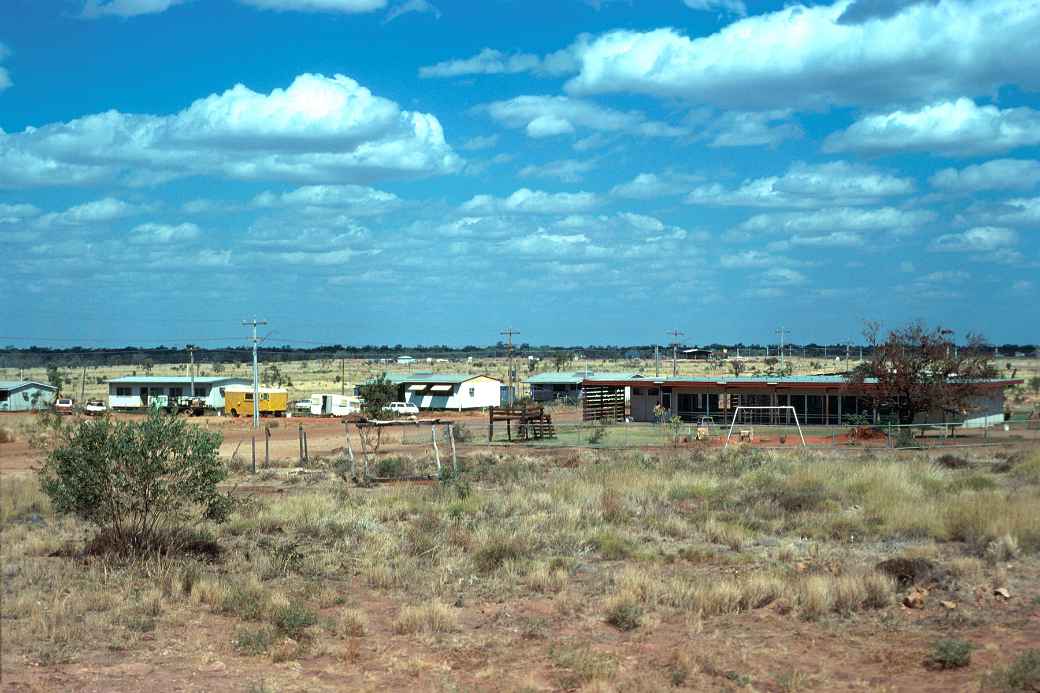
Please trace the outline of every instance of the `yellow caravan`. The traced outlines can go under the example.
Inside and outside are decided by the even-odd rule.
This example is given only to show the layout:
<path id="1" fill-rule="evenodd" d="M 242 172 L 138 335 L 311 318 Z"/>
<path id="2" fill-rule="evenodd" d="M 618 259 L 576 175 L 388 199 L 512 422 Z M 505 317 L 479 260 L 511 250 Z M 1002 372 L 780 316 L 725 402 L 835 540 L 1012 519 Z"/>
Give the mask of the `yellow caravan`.
<path id="1" fill-rule="evenodd" d="M 224 410 L 226 414 L 233 416 L 253 416 L 253 388 L 245 385 L 233 385 L 224 388 L 225 405 Z M 280 388 L 260 387 L 259 391 L 260 405 L 260 415 L 281 417 L 285 415 L 288 405 L 288 393 L 286 389 Z"/>

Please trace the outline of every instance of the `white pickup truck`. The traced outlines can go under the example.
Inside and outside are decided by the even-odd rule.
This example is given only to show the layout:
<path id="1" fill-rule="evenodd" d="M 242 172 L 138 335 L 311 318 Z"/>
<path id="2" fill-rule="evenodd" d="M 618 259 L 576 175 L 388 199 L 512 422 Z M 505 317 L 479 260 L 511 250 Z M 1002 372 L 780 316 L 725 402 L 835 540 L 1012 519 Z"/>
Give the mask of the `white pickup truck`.
<path id="1" fill-rule="evenodd" d="M 419 408 L 413 404 L 411 404 L 404 402 L 393 402 L 383 407 L 384 411 L 392 412 L 402 416 L 407 415 L 419 415 Z"/>

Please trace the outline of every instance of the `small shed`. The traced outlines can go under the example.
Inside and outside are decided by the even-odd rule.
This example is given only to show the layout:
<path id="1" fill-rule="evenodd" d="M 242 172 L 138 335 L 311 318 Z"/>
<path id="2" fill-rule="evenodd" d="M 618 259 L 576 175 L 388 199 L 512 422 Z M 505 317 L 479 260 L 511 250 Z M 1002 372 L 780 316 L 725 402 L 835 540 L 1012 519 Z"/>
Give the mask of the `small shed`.
<path id="1" fill-rule="evenodd" d="M 0 381 L 0 411 L 27 411 L 48 409 L 52 407 L 57 395 L 57 387 L 43 382 L 22 380 L 20 381 Z"/>

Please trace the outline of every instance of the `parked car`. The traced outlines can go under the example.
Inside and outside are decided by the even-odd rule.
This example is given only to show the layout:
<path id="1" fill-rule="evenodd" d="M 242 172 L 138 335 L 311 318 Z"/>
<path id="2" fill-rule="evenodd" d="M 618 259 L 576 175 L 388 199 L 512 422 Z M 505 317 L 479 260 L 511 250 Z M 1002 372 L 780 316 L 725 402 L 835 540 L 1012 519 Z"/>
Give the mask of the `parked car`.
<path id="1" fill-rule="evenodd" d="M 312 410 L 312 403 L 310 399 L 306 399 L 304 400 L 298 400 L 293 403 L 292 409 L 295 414 L 309 415 Z"/>
<path id="2" fill-rule="evenodd" d="M 401 415 L 419 415 L 419 409 L 416 405 L 403 402 L 393 402 L 388 405 L 383 407 L 384 411 L 392 412 Z"/>
<path id="3" fill-rule="evenodd" d="M 54 411 L 59 414 L 64 414 L 69 415 L 73 414 L 75 409 L 74 400 L 70 398 L 58 398 L 54 404 Z"/>
<path id="4" fill-rule="evenodd" d="M 87 401 L 86 405 L 84 407 L 84 413 L 87 415 L 94 416 L 104 414 L 107 410 L 107 406 L 103 401 L 96 399 L 92 399 Z"/>

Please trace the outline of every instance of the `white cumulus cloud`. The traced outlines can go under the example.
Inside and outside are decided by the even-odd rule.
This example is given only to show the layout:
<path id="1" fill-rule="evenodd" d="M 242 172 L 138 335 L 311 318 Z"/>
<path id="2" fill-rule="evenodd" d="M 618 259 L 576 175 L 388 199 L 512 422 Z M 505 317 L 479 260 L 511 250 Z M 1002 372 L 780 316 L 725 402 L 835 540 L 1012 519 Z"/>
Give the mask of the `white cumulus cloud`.
<path id="1" fill-rule="evenodd" d="M 400 199 L 394 194 L 369 187 L 354 185 L 312 185 L 302 187 L 283 193 L 265 191 L 254 197 L 252 204 L 257 207 L 272 208 L 323 208 L 346 209 L 356 215 L 371 215 L 383 213 L 400 205 Z"/>
<path id="2" fill-rule="evenodd" d="M 613 92 L 636 92 L 746 109 L 912 103 L 965 94 L 986 94 L 1009 82 L 1031 89 L 1040 85 L 1035 58 L 1040 47 L 1040 3 L 1017 0 L 950 0 L 909 5 L 892 14 L 854 25 L 841 19 L 852 3 L 841 0 L 829 5 L 796 5 L 735 21 L 709 36 L 690 38 L 669 27 L 648 31 L 617 30 L 593 38 L 581 37 L 570 49 L 580 65 L 579 73 L 565 85 L 570 94 L 582 95 Z"/>
<path id="3" fill-rule="evenodd" d="M 499 198 L 483 194 L 475 196 L 461 206 L 462 211 L 473 214 L 518 213 L 545 214 L 572 214 L 587 211 L 600 205 L 601 201 L 597 195 L 588 192 L 566 193 L 553 193 L 525 188 L 521 188 L 505 198 Z"/>
<path id="4" fill-rule="evenodd" d="M 1003 109 L 993 105 L 979 106 L 969 98 L 960 98 L 955 101 L 942 101 L 911 111 L 902 110 L 868 115 L 858 120 L 845 130 L 829 135 L 824 143 L 824 150 L 832 152 L 857 151 L 880 153 L 908 151 L 924 151 L 955 155 L 981 154 L 1040 144 L 1040 112 L 1026 107 Z"/>
<path id="5" fill-rule="evenodd" d="M 728 206 L 810 208 L 837 204 L 844 205 L 870 204 L 883 198 L 913 193 L 914 185 L 912 179 L 900 177 L 863 165 L 840 161 L 819 164 L 793 163 L 784 175 L 745 180 L 738 188 L 728 188 L 716 183 L 696 187 L 686 197 L 686 203 L 713 206 Z"/>
<path id="6" fill-rule="evenodd" d="M 0 65 L 0 91 L 4 90 L 12 85 L 9 73 L 6 68 Z M 10 55 L 9 49 L 2 43 L 0 43 L 0 62 Z"/>
<path id="7" fill-rule="evenodd" d="M 661 122 L 648 120 L 642 113 L 635 111 L 621 111 L 597 105 L 589 101 L 562 96 L 542 96 L 526 95 L 487 104 L 486 109 L 492 118 L 506 127 L 516 129 L 524 129 L 529 137 L 538 138 L 573 133 L 579 128 L 602 132 L 627 133 L 650 137 L 672 137 L 687 134 L 687 130 Z"/>
<path id="8" fill-rule="evenodd" d="M 576 61 L 568 48 L 542 57 L 531 53 L 516 53 L 508 54 L 497 49 L 486 47 L 471 57 L 444 61 L 432 65 L 419 67 L 420 78 L 446 78 L 473 75 L 533 73 L 540 76 L 556 76 L 571 73 L 576 69 Z"/>
<path id="9" fill-rule="evenodd" d="M 35 220 L 34 224 L 42 228 L 57 226 L 86 226 L 109 222 L 139 214 L 144 210 L 140 207 L 112 197 L 108 197 L 92 201 L 73 206 L 61 212 L 54 212 L 42 215 Z"/>
<path id="10" fill-rule="evenodd" d="M 237 0 L 241 3 L 265 10 L 284 11 L 322 12 L 350 14 L 370 12 L 383 9 L 387 4 L 386 0 Z"/>
<path id="11" fill-rule="evenodd" d="M 86 0 L 80 16 L 90 19 L 107 16 L 130 17 L 142 15 L 162 13 L 173 6 L 181 3 L 185 0 Z"/>
<path id="12" fill-rule="evenodd" d="M 130 233 L 130 242 L 137 244 L 159 244 L 188 242 L 198 239 L 201 235 L 201 229 L 194 223 L 183 223 L 175 225 L 158 223 L 146 223 L 134 227 Z"/>
<path id="13" fill-rule="evenodd" d="M 703 11 L 714 11 L 742 16 L 746 16 L 747 12 L 747 8 L 743 0 L 683 0 L 684 4 L 691 9 Z"/>
<path id="14" fill-rule="evenodd" d="M 431 114 L 401 110 L 395 102 L 375 95 L 349 77 L 302 74 L 287 87 L 262 95 L 240 84 L 224 92 L 199 99 L 180 112 L 168 116 L 131 114 L 109 111 L 61 123 L 53 123 L 10 134 L 0 132 L 0 181 L 8 180 L 8 185 L 65 185 L 111 178 L 127 183 L 151 183 L 192 175 L 215 175 L 238 179 L 270 179 L 309 182 L 358 182 L 390 177 L 410 177 L 451 172 L 459 169 L 461 162 L 446 141 L 439 121 Z"/>
<path id="15" fill-rule="evenodd" d="M 933 187 L 953 192 L 974 192 L 986 190 L 1027 189 L 1036 186 L 1040 181 L 1040 161 L 1016 159 L 997 159 L 969 166 L 962 169 L 948 168 L 938 171 L 929 180 Z"/>
<path id="16" fill-rule="evenodd" d="M 932 244 L 931 249 L 941 251 L 971 251 L 982 252 L 999 250 L 1015 245 L 1018 240 L 1018 235 L 1014 230 L 1007 228 L 986 226 L 988 227 L 975 227 L 961 233 L 947 234 L 938 237 Z"/>
<path id="17" fill-rule="evenodd" d="M 596 161 L 583 161 L 570 159 L 551 161 L 544 164 L 524 166 L 517 174 L 523 178 L 554 178 L 564 182 L 573 183 L 581 181 L 584 175 L 595 168 Z"/>

